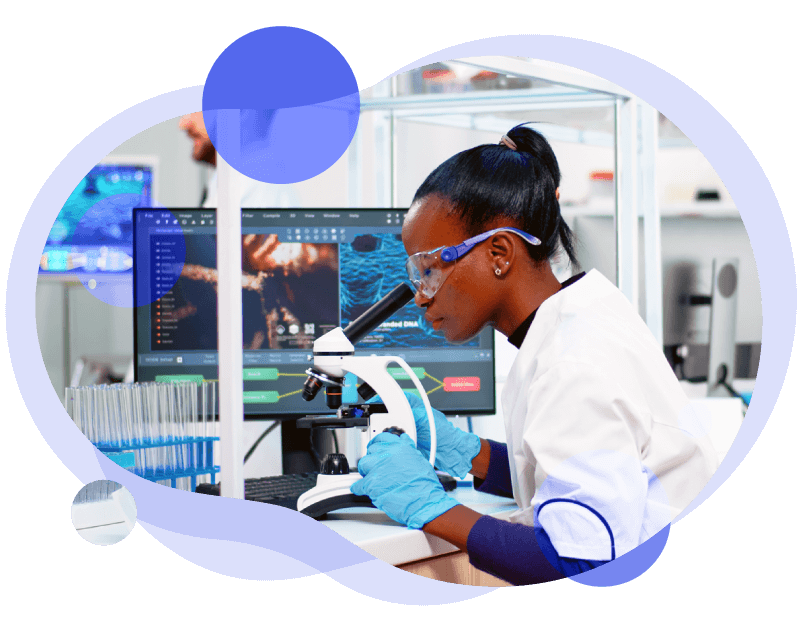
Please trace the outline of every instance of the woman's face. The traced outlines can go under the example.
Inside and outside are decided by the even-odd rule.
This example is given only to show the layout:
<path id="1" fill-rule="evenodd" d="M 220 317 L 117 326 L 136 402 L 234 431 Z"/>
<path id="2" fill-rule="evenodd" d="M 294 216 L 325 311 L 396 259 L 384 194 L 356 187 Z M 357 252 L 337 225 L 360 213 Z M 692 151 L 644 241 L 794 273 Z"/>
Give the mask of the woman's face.
<path id="1" fill-rule="evenodd" d="M 432 298 L 428 298 L 418 292 L 415 298 L 416 304 L 425 310 L 425 319 L 432 323 L 433 328 L 441 331 L 447 340 L 454 343 L 467 341 L 481 331 L 487 324 L 494 326 L 498 294 L 493 272 L 494 268 L 488 249 L 488 242 L 479 245 L 450 265 L 453 269 Z M 412 205 L 403 224 L 402 239 L 408 255 L 434 250 L 440 247 L 456 245 L 471 237 L 458 218 L 447 213 L 452 209 L 449 201 L 440 197 L 430 196 Z"/>

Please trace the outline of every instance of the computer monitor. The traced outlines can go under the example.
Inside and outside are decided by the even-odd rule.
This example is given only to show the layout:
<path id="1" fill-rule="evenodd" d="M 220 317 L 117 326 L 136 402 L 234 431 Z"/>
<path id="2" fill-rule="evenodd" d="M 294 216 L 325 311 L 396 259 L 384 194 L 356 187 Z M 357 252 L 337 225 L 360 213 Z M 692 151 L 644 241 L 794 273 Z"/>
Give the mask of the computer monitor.
<path id="1" fill-rule="evenodd" d="M 130 278 L 132 270 L 132 209 L 152 206 L 153 201 L 154 165 L 121 159 L 100 164 L 92 168 L 70 195 L 60 211 L 51 229 L 40 261 L 39 274 L 45 276 L 70 276 L 89 274 L 93 277 Z"/>
<path id="2" fill-rule="evenodd" d="M 405 209 L 246 209 L 242 211 L 243 269 L 242 273 L 244 405 L 245 418 L 292 419 L 313 414 L 330 414 L 322 394 L 309 403 L 301 398 L 314 340 L 335 327 L 345 327 L 406 278 L 406 255 L 400 235 Z M 138 209 L 134 211 L 135 375 L 136 381 L 211 380 L 218 379 L 216 263 L 216 211 L 208 209 Z M 423 384 L 433 407 L 448 414 L 493 414 L 495 409 L 494 339 L 490 328 L 462 345 L 451 345 L 423 319 L 423 312 L 412 302 L 356 345 L 356 355 L 386 354 L 403 357 Z M 172 288 L 157 290 L 156 263 L 172 260 L 176 242 L 185 250 L 185 261 Z M 356 378 L 347 376 L 342 402 L 357 403 Z M 415 389 L 412 382 L 398 366 L 393 372 L 405 391 Z M 173 235 L 179 226 L 183 241 L 164 240 Z"/>

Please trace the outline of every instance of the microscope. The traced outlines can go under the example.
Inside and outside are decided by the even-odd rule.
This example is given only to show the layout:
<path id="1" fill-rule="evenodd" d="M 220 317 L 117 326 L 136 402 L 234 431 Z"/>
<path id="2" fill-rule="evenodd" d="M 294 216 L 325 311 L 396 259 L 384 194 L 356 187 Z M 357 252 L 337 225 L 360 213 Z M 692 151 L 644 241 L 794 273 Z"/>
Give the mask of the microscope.
<path id="1" fill-rule="evenodd" d="M 412 410 L 400 386 L 387 370 L 390 363 L 398 364 L 413 382 L 425 404 L 431 435 L 430 464 L 435 464 L 436 434 L 432 410 L 423 386 L 404 359 L 394 356 L 356 356 L 354 345 L 411 300 L 416 294 L 407 283 L 401 283 L 344 329 L 337 328 L 316 339 L 313 348 L 313 367 L 306 371 L 307 376 L 302 395 L 307 402 L 313 400 L 321 389 L 325 388 L 327 407 L 338 412 L 332 416 L 308 417 L 297 420 L 299 428 L 324 429 L 361 428 L 366 432 L 362 448 L 377 434 L 388 432 L 400 435 L 405 432 L 416 443 L 416 426 Z M 316 519 L 336 509 L 352 507 L 373 507 L 369 497 L 352 495 L 350 486 L 362 477 L 357 471 L 352 472 L 344 454 L 329 454 L 324 461 L 315 487 L 298 498 L 297 510 Z M 342 404 L 342 390 L 347 372 L 360 378 L 363 382 L 358 389 L 359 396 L 366 401 L 377 394 L 384 403 Z"/>

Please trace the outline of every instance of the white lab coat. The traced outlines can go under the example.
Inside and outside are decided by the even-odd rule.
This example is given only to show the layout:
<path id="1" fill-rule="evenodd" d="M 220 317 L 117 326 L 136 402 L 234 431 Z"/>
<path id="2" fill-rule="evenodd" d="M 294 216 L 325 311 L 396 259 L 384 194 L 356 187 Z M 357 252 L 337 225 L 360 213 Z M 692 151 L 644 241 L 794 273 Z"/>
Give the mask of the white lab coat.
<path id="1" fill-rule="evenodd" d="M 241 188 L 242 192 L 241 203 L 241 208 L 294 208 L 300 206 L 299 196 L 295 187 L 290 184 L 274 184 L 258 181 L 241 174 Z M 217 175 L 216 170 L 209 180 L 207 196 L 203 204 L 203 208 L 215 208 L 217 204 L 218 194 Z"/>
<path id="2" fill-rule="evenodd" d="M 511 520 L 530 525 L 541 524 L 561 557 L 604 560 L 619 557 L 662 529 L 699 493 L 717 467 L 717 459 L 708 438 L 697 437 L 697 418 L 655 338 L 624 295 L 595 269 L 586 276 L 546 300 L 540 307 L 510 371 L 502 396 L 513 490 L 518 509 Z"/>

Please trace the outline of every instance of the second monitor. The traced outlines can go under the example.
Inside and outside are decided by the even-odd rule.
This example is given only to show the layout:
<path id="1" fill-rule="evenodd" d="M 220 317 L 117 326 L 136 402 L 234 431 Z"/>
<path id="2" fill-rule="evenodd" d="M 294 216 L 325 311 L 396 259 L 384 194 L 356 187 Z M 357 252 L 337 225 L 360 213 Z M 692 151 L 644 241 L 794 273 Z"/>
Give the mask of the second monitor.
<path id="1" fill-rule="evenodd" d="M 404 279 L 406 255 L 400 235 L 405 209 L 247 209 L 242 211 L 243 365 L 245 417 L 254 418 L 292 419 L 312 414 L 329 414 L 322 397 L 306 403 L 301 394 L 314 340 L 332 328 L 345 327 Z M 134 211 L 135 356 L 137 381 L 212 380 L 218 379 L 217 328 L 216 212 L 208 209 L 138 209 Z M 385 354 L 403 357 L 423 384 L 434 408 L 449 414 L 489 414 L 495 411 L 494 346 L 492 330 L 485 330 L 466 344 L 451 345 L 423 319 L 423 312 L 411 302 L 356 345 L 356 355 Z M 179 273 L 161 290 L 160 268 L 177 261 Z M 348 375 L 343 395 L 344 403 L 358 402 L 355 378 Z M 413 391 L 413 383 L 398 366 L 394 372 L 403 389 Z"/>

